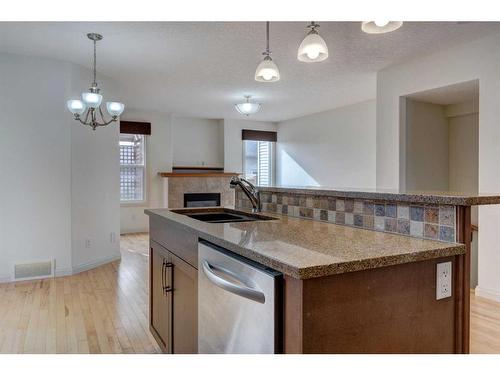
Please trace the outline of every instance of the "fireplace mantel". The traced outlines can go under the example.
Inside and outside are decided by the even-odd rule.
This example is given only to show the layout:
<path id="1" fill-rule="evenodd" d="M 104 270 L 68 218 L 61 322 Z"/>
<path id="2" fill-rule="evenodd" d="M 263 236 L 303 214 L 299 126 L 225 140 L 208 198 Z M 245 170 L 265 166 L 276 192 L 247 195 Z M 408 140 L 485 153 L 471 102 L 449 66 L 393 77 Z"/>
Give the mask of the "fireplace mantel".
<path id="1" fill-rule="evenodd" d="M 190 173 L 168 172 L 158 172 L 158 176 L 166 178 L 177 177 L 201 177 L 199 178 L 208 177 L 231 177 L 240 175 L 239 173 L 231 172 L 208 172 Z"/>

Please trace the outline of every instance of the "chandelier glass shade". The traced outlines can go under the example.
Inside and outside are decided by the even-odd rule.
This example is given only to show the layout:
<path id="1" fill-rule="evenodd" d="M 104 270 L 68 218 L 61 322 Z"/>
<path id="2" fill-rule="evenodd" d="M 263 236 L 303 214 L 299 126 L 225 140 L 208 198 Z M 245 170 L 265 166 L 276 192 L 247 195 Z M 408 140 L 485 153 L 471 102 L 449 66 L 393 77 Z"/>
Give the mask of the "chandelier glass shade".
<path id="1" fill-rule="evenodd" d="M 257 67 L 255 74 L 255 80 L 259 82 L 275 82 L 280 79 L 280 75 L 279 70 L 277 66 L 270 56 L 271 52 L 269 46 L 269 22 L 266 22 L 266 50 L 263 52 L 264 58 Z"/>
<path id="2" fill-rule="evenodd" d="M 96 80 L 96 42 L 103 39 L 102 35 L 94 33 L 90 33 L 86 35 L 94 43 L 93 76 L 93 82 L 88 92 L 83 92 L 81 95 L 81 100 L 77 99 L 72 99 L 67 101 L 67 108 L 73 115 L 75 119 L 84 125 L 88 125 L 94 130 L 98 127 L 108 125 L 113 122 L 116 122 L 124 109 L 124 104 L 117 102 L 106 102 L 106 109 L 111 118 L 108 120 L 105 119 L 101 106 L 103 98 L 98 87 Z"/>
<path id="3" fill-rule="evenodd" d="M 381 20 L 377 21 L 368 21 L 362 22 L 361 28 L 365 33 L 374 34 L 379 34 L 386 33 L 394 31 L 398 29 L 402 26 L 403 22 L 401 21 L 386 21 Z"/>
<path id="4" fill-rule="evenodd" d="M 321 37 L 316 29 L 320 26 L 314 22 L 310 22 L 312 23 L 307 27 L 311 29 L 310 30 L 300 45 L 298 51 L 297 57 L 299 61 L 306 62 L 320 62 L 326 60 L 329 56 L 328 52 L 328 48 L 323 38 Z"/>
<path id="5" fill-rule="evenodd" d="M 261 108 L 261 104 L 260 103 L 256 103 L 250 102 L 250 100 L 251 96 L 247 95 L 246 97 L 245 95 L 245 102 L 236 104 L 235 107 L 238 112 L 243 115 L 247 116 L 247 117 L 258 112 Z"/>

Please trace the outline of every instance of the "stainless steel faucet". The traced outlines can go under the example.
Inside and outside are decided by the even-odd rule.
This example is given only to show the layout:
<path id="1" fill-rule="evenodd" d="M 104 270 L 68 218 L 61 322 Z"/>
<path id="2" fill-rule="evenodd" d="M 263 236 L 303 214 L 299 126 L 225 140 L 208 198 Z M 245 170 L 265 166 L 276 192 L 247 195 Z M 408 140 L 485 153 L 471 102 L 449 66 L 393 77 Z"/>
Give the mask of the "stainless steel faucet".
<path id="1" fill-rule="evenodd" d="M 256 213 L 257 212 L 261 212 L 261 206 L 260 193 L 258 189 L 251 183 L 245 179 L 236 176 L 231 178 L 230 183 L 230 187 L 234 189 L 237 185 L 241 188 L 245 194 L 249 199 L 252 205 L 252 212 Z"/>

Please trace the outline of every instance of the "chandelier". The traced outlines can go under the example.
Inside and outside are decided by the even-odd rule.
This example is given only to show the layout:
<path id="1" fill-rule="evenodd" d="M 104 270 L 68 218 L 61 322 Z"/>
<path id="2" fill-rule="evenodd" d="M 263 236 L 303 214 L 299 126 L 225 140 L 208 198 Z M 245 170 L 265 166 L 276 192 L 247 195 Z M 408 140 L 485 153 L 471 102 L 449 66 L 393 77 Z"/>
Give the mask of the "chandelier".
<path id="1" fill-rule="evenodd" d="M 74 119 L 85 125 L 89 126 L 94 130 L 98 127 L 107 125 L 118 120 L 118 118 L 124 109 L 124 104 L 117 102 L 106 102 L 106 108 L 111 118 L 110 120 L 106 121 L 101 107 L 102 97 L 96 81 L 96 43 L 104 38 L 102 35 L 95 33 L 90 33 L 86 36 L 93 41 L 93 82 L 88 92 L 84 92 L 81 96 L 82 100 L 74 99 L 67 101 L 67 108 L 74 115 Z"/>
<path id="2" fill-rule="evenodd" d="M 247 117 L 258 112 L 261 108 L 261 104 L 259 103 L 250 102 L 251 95 L 245 95 L 244 98 L 245 98 L 245 102 L 236 104 L 235 107 L 238 112 L 243 115 L 247 116 Z"/>

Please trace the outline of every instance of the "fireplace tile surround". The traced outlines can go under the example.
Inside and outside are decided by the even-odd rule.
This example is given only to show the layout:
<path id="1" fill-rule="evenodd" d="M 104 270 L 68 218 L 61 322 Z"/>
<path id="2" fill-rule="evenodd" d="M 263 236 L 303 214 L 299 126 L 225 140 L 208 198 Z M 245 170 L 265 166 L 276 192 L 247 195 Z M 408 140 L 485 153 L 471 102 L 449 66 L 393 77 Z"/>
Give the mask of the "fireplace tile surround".
<path id="1" fill-rule="evenodd" d="M 204 175 L 187 177 L 183 176 L 177 177 L 178 176 L 163 177 L 163 194 L 164 206 L 168 208 L 180 208 L 184 207 L 184 193 L 219 193 L 221 206 L 235 206 L 235 193 L 233 189 L 231 189 L 229 183 L 231 175 L 221 175 L 219 176 L 202 176 Z"/>

